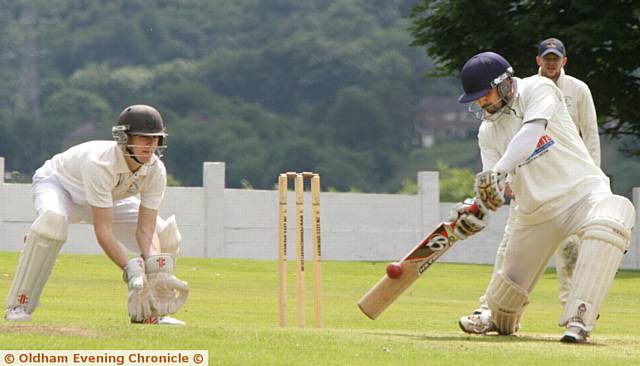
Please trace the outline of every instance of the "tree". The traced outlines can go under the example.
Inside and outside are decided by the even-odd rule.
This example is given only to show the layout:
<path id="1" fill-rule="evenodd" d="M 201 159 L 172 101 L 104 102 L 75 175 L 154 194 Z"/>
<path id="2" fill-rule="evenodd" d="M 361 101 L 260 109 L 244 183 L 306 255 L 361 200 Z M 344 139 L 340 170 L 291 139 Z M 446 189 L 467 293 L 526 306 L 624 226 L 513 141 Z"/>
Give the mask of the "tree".
<path id="1" fill-rule="evenodd" d="M 462 201 L 467 198 L 474 197 L 475 195 L 473 190 L 475 173 L 471 169 L 467 168 L 453 168 L 438 160 L 437 164 L 440 175 L 440 199 L 445 202 L 453 202 Z"/>
<path id="2" fill-rule="evenodd" d="M 569 0 L 525 1 L 489 0 L 480 2 L 472 0 L 439 1 L 435 0 L 424 0 L 411 11 L 412 25 L 411 32 L 414 37 L 413 46 L 423 47 L 439 66 L 433 75 L 442 76 L 457 74 L 466 60 L 476 53 L 487 50 L 497 51 L 509 60 L 517 75 L 524 77 L 535 73 L 537 69 L 534 59 L 539 41 L 552 36 L 561 39 L 567 47 L 568 63 L 566 67 L 568 73 L 585 81 L 591 89 L 603 129 L 610 136 L 632 135 L 640 143 L 640 110 L 637 106 L 640 96 L 640 2 L 632 0 L 619 0 L 613 7 L 609 1 L 574 2 Z M 636 155 L 640 155 L 640 144 L 630 150 Z"/>

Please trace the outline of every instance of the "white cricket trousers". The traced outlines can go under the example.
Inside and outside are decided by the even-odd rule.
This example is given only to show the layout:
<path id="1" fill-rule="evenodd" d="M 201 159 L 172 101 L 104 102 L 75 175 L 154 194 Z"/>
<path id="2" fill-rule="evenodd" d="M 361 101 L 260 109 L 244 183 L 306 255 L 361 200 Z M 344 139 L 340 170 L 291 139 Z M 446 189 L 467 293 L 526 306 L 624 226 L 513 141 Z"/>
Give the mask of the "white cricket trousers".
<path id="1" fill-rule="evenodd" d="M 520 287 L 531 293 L 539 279 L 544 272 L 552 256 L 559 246 L 567 237 L 577 234 L 590 219 L 592 209 L 602 200 L 612 196 L 611 190 L 604 189 L 592 192 L 573 205 L 569 209 L 547 221 L 536 225 L 528 225 L 517 218 L 509 222 L 510 239 L 507 245 L 502 268 L 503 273 Z"/>
<path id="2" fill-rule="evenodd" d="M 92 223 L 92 211 L 90 205 L 86 204 L 82 205 L 73 202 L 69 194 L 55 176 L 40 176 L 36 174 L 33 179 L 32 187 L 34 207 L 38 216 L 47 211 L 51 211 L 62 215 L 66 217 L 69 223 L 79 223 L 81 222 Z M 139 254 L 140 252 L 135 236 L 137 224 L 140 201 L 138 197 L 133 196 L 121 200 L 115 201 L 113 208 L 113 231 L 119 243 L 125 247 L 130 251 Z M 156 232 L 161 231 L 166 225 L 164 220 L 158 215 L 156 222 Z"/>

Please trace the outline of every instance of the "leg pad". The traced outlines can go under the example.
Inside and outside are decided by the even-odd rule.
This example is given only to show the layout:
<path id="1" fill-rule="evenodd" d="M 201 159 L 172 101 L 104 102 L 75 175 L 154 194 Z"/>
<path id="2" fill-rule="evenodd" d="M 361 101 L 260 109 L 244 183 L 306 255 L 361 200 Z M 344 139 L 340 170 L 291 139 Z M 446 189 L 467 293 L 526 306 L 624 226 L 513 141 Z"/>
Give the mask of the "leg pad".
<path id="1" fill-rule="evenodd" d="M 528 302 L 529 297 L 527 291 L 523 289 L 502 273 L 502 271 L 499 271 L 487 290 L 487 301 L 492 313 L 492 318 L 500 334 L 508 335 L 516 332 L 519 326 L 520 319 Z"/>
<path id="2" fill-rule="evenodd" d="M 572 323 L 582 324 L 587 332 L 591 332 L 605 297 L 612 283 L 623 255 L 629 244 L 630 240 L 631 230 L 635 222 L 635 209 L 629 200 L 623 197 L 614 195 L 598 203 L 592 211 L 590 219 L 582 230 L 582 242 L 573 279 L 574 283 L 560 320 L 560 325 L 565 326 Z"/>
<path id="3" fill-rule="evenodd" d="M 25 245 L 20 257 L 18 267 L 7 300 L 7 309 L 11 310 L 18 306 L 24 306 L 27 313 L 31 314 L 38 305 L 40 296 L 44 286 L 52 272 L 58 254 L 67 238 L 68 224 L 65 216 L 50 211 L 46 211 L 36 219 L 26 237 Z"/>

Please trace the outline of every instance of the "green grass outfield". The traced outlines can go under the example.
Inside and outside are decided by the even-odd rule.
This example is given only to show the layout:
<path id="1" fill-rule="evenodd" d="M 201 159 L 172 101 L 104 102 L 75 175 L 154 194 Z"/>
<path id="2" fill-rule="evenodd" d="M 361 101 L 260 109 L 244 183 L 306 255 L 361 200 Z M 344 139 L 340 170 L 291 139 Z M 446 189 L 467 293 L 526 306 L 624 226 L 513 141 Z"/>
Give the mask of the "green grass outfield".
<path id="1" fill-rule="evenodd" d="M 191 291 L 187 306 L 176 315 L 187 322 L 187 327 L 172 327 L 129 325 L 126 313 L 126 287 L 117 268 L 104 256 L 61 255 L 42 297 L 42 304 L 31 323 L 0 323 L 0 348 L 5 349 L 173 349 L 208 350 L 210 365 L 501 365 L 640 365 L 640 272 L 623 270 L 619 273 L 603 307 L 595 334 L 588 345 L 569 345 L 558 342 L 562 329 L 556 325 L 561 309 L 556 297 L 556 277 L 553 271 L 547 271 L 534 292 L 518 336 L 469 336 L 459 330 L 456 319 L 472 310 L 490 275 L 491 266 L 436 264 L 375 322 L 367 318 L 356 307 L 356 301 L 384 272 L 385 263 L 324 262 L 325 329 L 314 329 L 310 270 L 307 274 L 307 329 L 292 327 L 278 328 L 277 265 L 276 261 L 222 260 L 179 258 L 177 275 L 190 283 Z M 0 253 L 0 294 L 4 297 L 8 291 L 18 258 L 17 253 Z M 289 292 L 289 322 L 295 324 L 295 293 Z M 295 289 L 294 265 L 290 263 L 289 288 Z"/>

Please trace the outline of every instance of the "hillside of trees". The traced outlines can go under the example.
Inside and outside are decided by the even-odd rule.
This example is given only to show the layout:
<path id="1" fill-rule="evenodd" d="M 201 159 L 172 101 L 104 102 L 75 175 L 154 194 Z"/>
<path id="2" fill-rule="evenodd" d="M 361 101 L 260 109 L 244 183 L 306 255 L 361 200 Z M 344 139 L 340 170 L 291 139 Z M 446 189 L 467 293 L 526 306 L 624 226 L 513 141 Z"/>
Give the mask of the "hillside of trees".
<path id="1" fill-rule="evenodd" d="M 111 139 L 110 130 L 124 106 L 140 103 L 155 105 L 162 113 L 169 133 L 165 162 L 175 184 L 200 186 L 203 161 L 226 161 L 228 187 L 272 188 L 280 171 L 313 170 L 322 175 L 324 189 L 388 192 L 408 191 L 417 170 L 436 169 L 439 162 L 453 168 L 479 169 L 477 148 L 472 140 L 451 142 L 465 151 L 460 154 L 445 154 L 447 143 L 443 141 L 428 150 L 421 146 L 421 134 L 414 122 L 417 103 L 426 95 L 455 96 L 461 90 L 455 78 L 428 78 L 424 75 L 434 67 L 421 49 L 412 47 L 408 16 L 415 0 L 273 0 L 269 1 L 139 0 L 83 1 L 72 0 L 0 0 L 0 154 L 6 158 L 6 167 L 17 179 L 27 179 L 48 157 L 78 142 L 94 139 Z M 611 159 L 620 159 L 614 149 Z M 465 155 L 458 160 L 448 157 Z"/>
<path id="2" fill-rule="evenodd" d="M 343 191 L 355 187 L 365 191 L 394 190 L 390 181 L 403 157 L 418 144 L 411 111 L 418 98 L 445 81 L 425 82 L 423 75 L 428 66 L 418 50 L 409 47 L 408 23 L 401 16 L 409 11 L 411 1 L 314 1 L 284 0 L 264 2 L 246 1 L 127 1 L 90 2 L 60 0 L 52 1 L 5 1 L 0 12 L 2 95 L 0 121 L 0 154 L 7 158 L 7 169 L 30 175 L 47 157 L 79 141 L 97 138 L 110 139 L 110 128 L 125 105 L 144 102 L 156 106 L 164 116 L 170 135 L 165 159 L 169 172 L 184 185 L 200 185 L 203 161 L 226 161 L 230 186 L 250 185 L 256 188 L 271 187 L 278 173 L 285 170 L 314 170 L 322 173 L 324 184 Z"/>

